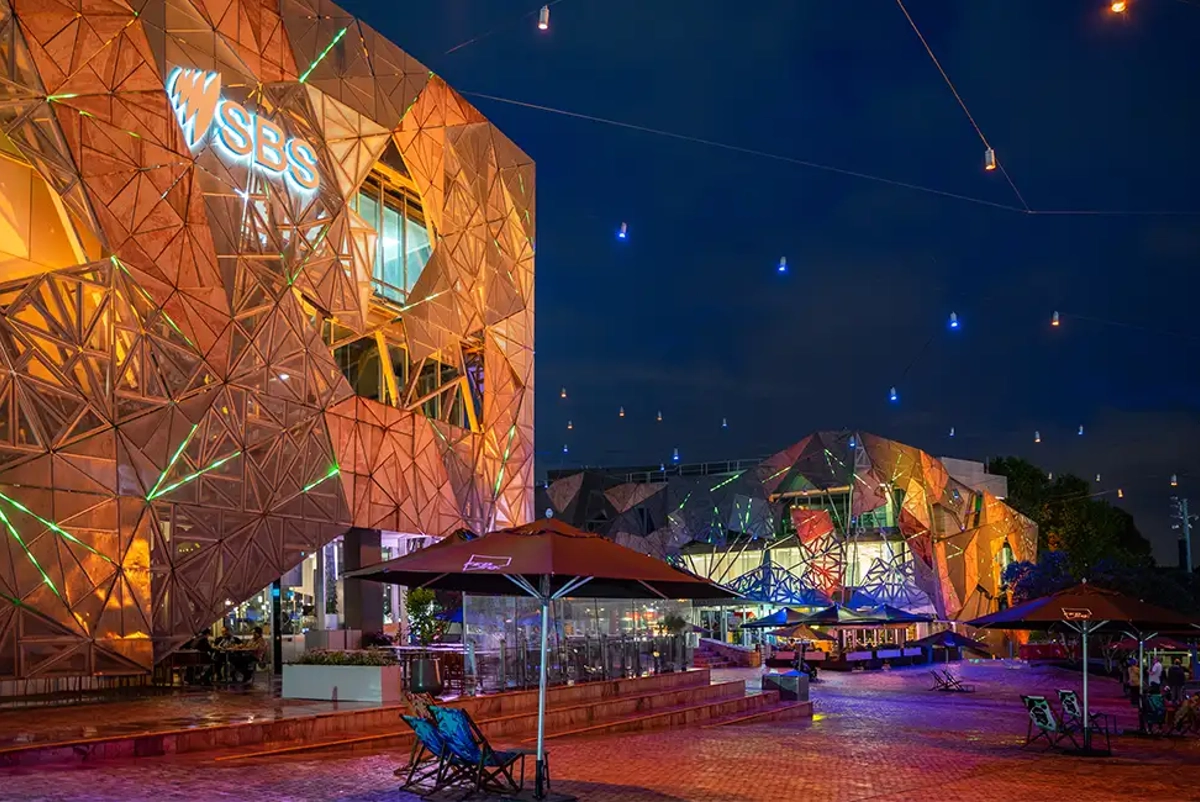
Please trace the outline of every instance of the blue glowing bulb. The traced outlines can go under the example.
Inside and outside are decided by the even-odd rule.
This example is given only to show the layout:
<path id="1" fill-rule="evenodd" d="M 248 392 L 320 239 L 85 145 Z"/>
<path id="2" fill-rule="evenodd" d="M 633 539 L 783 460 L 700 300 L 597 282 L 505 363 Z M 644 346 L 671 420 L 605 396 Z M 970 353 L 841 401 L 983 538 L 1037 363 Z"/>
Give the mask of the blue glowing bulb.
<path id="1" fill-rule="evenodd" d="M 959 328 L 959 322 L 957 314 L 951 311 L 949 319 L 949 328 L 955 329 Z"/>
<path id="2" fill-rule="evenodd" d="M 562 451 L 562 453 L 566 454 L 569 453 L 568 445 L 564 444 Z"/>
<path id="3" fill-rule="evenodd" d="M 898 395 L 896 387 L 893 386 L 890 390 L 889 395 L 889 400 L 892 402 L 898 402 Z"/>
<path id="4" fill-rule="evenodd" d="M 1078 427 L 1078 431 L 1077 434 L 1081 437 L 1084 433 L 1084 427 L 1085 426 L 1081 425 Z"/>
<path id="5" fill-rule="evenodd" d="M 949 437 L 953 438 L 953 436 L 954 438 L 956 433 L 955 431 L 955 427 L 951 426 L 949 432 Z"/>
<path id="6" fill-rule="evenodd" d="M 624 240 L 627 239 L 628 233 L 628 227 L 627 223 L 623 222 L 620 225 L 617 235 L 618 239 Z"/>
<path id="7" fill-rule="evenodd" d="M 722 428 L 728 428 L 727 418 L 722 417 L 722 423 L 722 425 L 721 423 Z"/>
<path id="8" fill-rule="evenodd" d="M 673 451 L 672 462 L 678 463 L 680 459 L 679 450 L 678 448 L 674 448 Z"/>
<path id="9" fill-rule="evenodd" d="M 777 268 L 777 272 L 782 273 L 787 273 L 787 261 L 786 256 L 782 256 L 779 260 Z"/>
<path id="10" fill-rule="evenodd" d="M 851 449 L 855 449 L 857 444 L 856 443 L 856 439 L 852 434 L 849 439 L 849 446 Z"/>

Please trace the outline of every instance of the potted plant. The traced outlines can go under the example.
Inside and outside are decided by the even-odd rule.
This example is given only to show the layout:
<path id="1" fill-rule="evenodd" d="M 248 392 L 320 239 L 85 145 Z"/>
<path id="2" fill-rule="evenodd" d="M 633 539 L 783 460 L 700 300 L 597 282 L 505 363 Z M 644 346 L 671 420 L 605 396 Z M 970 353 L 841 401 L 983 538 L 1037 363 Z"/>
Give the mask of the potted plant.
<path id="1" fill-rule="evenodd" d="M 445 623 L 436 617 L 440 609 L 434 591 L 423 588 L 415 588 L 408 591 L 405 602 L 411 636 L 418 645 L 428 648 L 445 630 Z M 442 691 L 443 685 L 440 673 L 440 661 L 430 655 L 426 654 L 412 662 L 410 667 L 409 690 L 415 694 L 429 693 L 436 696 Z"/>
<path id="2" fill-rule="evenodd" d="M 288 698 L 371 702 L 382 704 L 399 702 L 401 693 L 401 674 L 399 665 L 394 654 L 387 650 L 377 649 L 344 651 L 338 650 L 314 649 L 305 652 L 293 663 L 285 664 L 283 674 L 283 697 Z"/>

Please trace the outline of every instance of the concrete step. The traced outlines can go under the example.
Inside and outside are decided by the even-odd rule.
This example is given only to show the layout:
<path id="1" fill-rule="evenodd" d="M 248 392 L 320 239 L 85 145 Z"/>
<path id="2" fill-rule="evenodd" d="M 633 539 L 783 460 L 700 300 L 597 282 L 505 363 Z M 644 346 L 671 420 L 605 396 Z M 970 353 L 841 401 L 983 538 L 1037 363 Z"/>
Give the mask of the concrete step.
<path id="1" fill-rule="evenodd" d="M 586 728 L 602 722 L 634 718 L 667 709 L 677 709 L 700 704 L 740 699 L 746 697 L 745 682 L 740 680 L 636 695 L 629 695 L 578 704 L 547 706 L 545 729 L 551 733 Z M 341 737 L 284 745 L 267 750 L 244 751 L 214 758 L 220 762 L 322 751 L 352 752 L 367 749 L 371 750 L 409 748 L 413 740 L 412 730 L 405 724 L 398 722 L 395 726 L 376 732 L 366 733 L 352 737 Z M 498 743 L 513 743 L 536 733 L 537 717 L 536 710 L 511 715 L 474 719 L 490 741 Z"/>
<path id="2" fill-rule="evenodd" d="M 49 763 L 76 762 L 202 752 L 236 751 L 243 753 L 255 747 L 275 744 L 282 746 L 354 738 L 365 733 L 392 731 L 403 725 L 398 716 L 409 711 L 407 706 L 396 704 L 291 717 L 273 718 L 269 709 L 245 722 L 206 725 L 202 719 L 185 729 L 158 727 L 148 722 L 145 730 L 50 742 L 36 742 L 0 749 L 0 766 L 16 766 Z M 694 688 L 709 693 L 710 673 L 704 669 L 642 677 L 552 687 L 546 691 L 549 709 L 602 703 L 612 699 L 674 693 Z M 467 709 L 476 721 L 537 714 L 537 690 L 533 689 L 457 699 L 446 703 Z"/>
<path id="3" fill-rule="evenodd" d="M 748 714 L 738 714 L 727 718 L 715 720 L 705 726 L 704 729 L 741 724 L 754 724 L 780 721 L 804 719 L 811 719 L 813 714 L 813 705 L 811 701 L 799 701 L 789 702 L 781 701 L 776 704 Z"/>
<path id="4" fill-rule="evenodd" d="M 696 704 L 687 704 L 646 713 L 603 721 L 584 727 L 551 733 L 546 736 L 548 740 L 558 739 L 571 736 L 594 736 L 692 726 L 700 723 L 731 718 L 748 717 L 778 706 L 778 691 L 768 691 L 735 698 L 713 700 Z M 527 743 L 537 739 L 525 739 Z"/>

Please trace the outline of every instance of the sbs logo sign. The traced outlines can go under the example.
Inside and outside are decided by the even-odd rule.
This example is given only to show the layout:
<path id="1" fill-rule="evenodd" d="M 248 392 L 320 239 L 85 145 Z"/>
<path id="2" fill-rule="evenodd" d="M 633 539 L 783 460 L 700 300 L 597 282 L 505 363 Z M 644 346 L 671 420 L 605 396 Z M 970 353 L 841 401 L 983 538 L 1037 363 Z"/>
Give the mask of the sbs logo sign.
<path id="1" fill-rule="evenodd" d="M 300 190 L 313 191 L 320 185 L 316 152 L 306 140 L 299 138 L 286 139 L 282 128 L 267 118 L 249 112 L 241 104 L 221 97 L 221 77 L 219 73 L 177 67 L 167 78 L 166 91 L 190 148 L 195 149 L 208 137 L 230 161 L 248 161 L 252 169 L 260 171 L 275 179 L 283 179 Z"/>

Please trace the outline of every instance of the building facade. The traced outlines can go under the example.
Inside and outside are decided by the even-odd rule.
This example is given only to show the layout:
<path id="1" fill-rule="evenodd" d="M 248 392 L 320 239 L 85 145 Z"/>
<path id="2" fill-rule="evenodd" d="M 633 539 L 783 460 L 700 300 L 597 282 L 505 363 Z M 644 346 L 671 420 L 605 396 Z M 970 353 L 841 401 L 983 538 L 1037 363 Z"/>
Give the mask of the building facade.
<path id="1" fill-rule="evenodd" d="M 610 537 L 623 544 L 672 561 L 741 592 L 749 601 L 765 605 L 820 606 L 835 602 L 858 608 L 886 604 L 947 619 L 966 620 L 997 609 L 1003 598 L 1002 571 L 1010 561 L 1036 559 L 1037 525 L 1003 503 L 1004 478 L 986 474 L 982 465 L 959 460 L 941 461 L 915 448 L 862 432 L 819 432 L 763 460 L 613 471 L 559 471 L 539 490 L 538 509 Z"/>
<path id="2" fill-rule="evenodd" d="M 145 672 L 180 643 L 346 530 L 437 535 L 525 522 L 532 516 L 534 166 L 531 160 L 440 78 L 367 26 L 325 0 L 111 0 L 0 0 L 1 77 L 0 122 L 0 598 L 0 679 Z"/>

